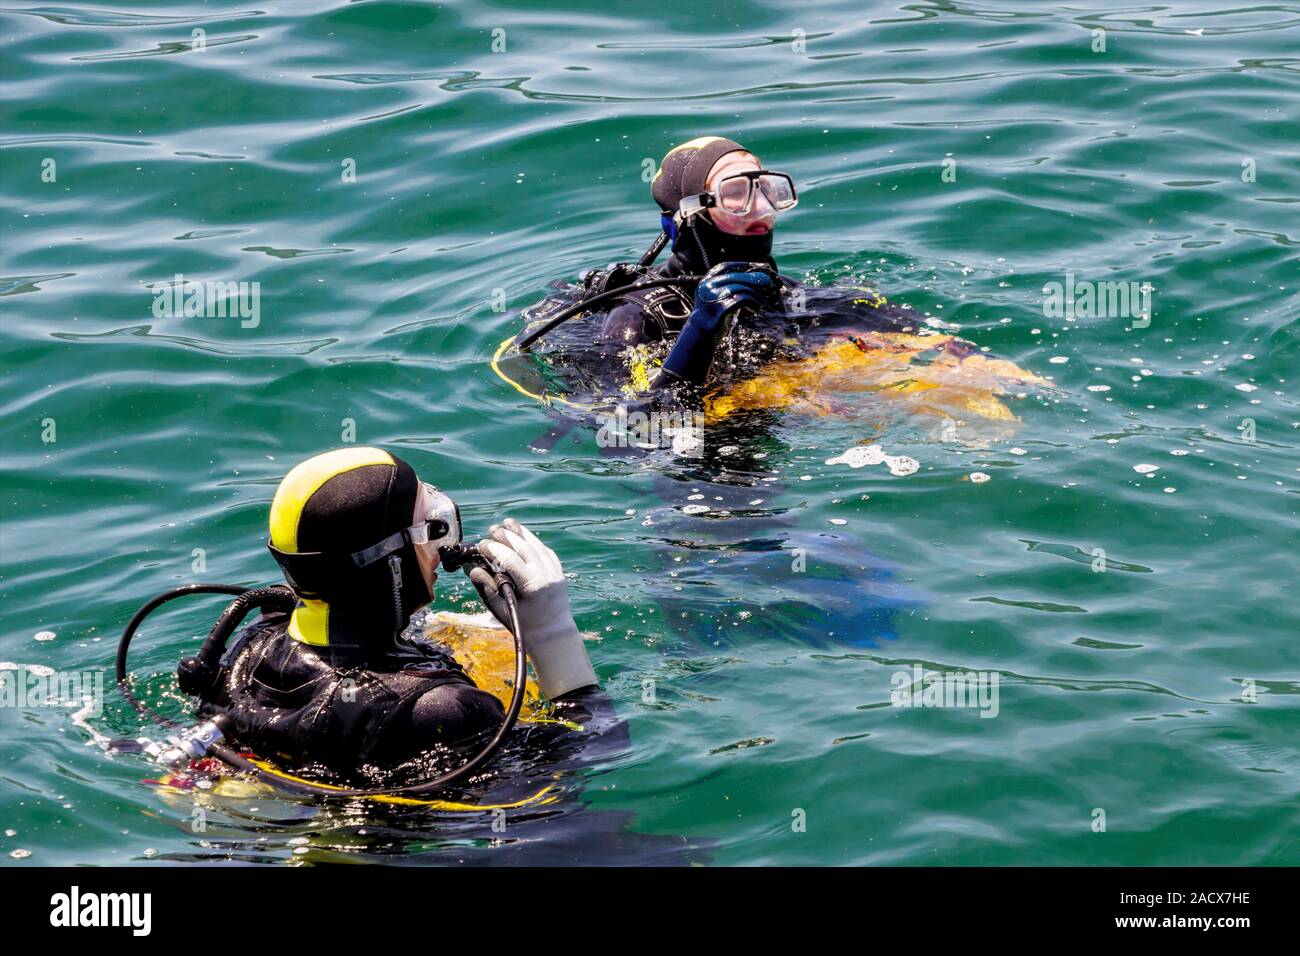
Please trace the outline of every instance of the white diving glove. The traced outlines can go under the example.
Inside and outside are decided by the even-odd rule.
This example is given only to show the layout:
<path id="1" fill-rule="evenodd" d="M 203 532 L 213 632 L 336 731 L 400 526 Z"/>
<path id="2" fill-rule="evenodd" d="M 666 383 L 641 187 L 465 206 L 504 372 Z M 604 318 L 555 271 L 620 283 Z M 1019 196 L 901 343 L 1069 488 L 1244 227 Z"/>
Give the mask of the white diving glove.
<path id="1" fill-rule="evenodd" d="M 489 538 L 479 543 L 479 551 L 509 575 L 515 586 L 518 616 L 541 691 L 550 700 L 573 690 L 597 684 L 597 678 L 573 618 L 562 567 L 559 558 L 530 531 L 513 519 L 506 519 L 503 525 L 492 525 Z M 481 567 L 472 567 L 469 576 L 487 607 L 500 622 L 509 628 L 509 615 L 506 603 L 489 571 Z"/>

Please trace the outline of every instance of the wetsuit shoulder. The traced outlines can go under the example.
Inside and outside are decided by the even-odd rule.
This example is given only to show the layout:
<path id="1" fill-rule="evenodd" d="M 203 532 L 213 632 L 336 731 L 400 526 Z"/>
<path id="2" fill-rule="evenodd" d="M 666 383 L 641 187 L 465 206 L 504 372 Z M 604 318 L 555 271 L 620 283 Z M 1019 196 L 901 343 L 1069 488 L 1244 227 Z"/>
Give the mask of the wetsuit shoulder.
<path id="1" fill-rule="evenodd" d="M 636 301 L 623 301 L 607 314 L 602 327 L 603 341 L 626 345 L 634 345 L 651 340 L 647 327 L 643 305 Z"/>
<path id="2" fill-rule="evenodd" d="M 617 305 L 609 311 L 602 325 L 602 336 L 605 341 L 621 345 L 633 345 L 662 340 L 676 333 L 692 311 L 694 287 L 667 286 L 633 291 L 620 298 Z M 649 270 L 643 279 L 663 279 L 668 276 L 661 270 Z"/>
<path id="3" fill-rule="evenodd" d="M 453 682 L 432 688 L 421 695 L 415 702 L 410 712 L 410 730 L 416 739 L 450 744 L 465 740 L 496 729 L 504 718 L 504 708 L 497 697 L 467 682 Z"/>

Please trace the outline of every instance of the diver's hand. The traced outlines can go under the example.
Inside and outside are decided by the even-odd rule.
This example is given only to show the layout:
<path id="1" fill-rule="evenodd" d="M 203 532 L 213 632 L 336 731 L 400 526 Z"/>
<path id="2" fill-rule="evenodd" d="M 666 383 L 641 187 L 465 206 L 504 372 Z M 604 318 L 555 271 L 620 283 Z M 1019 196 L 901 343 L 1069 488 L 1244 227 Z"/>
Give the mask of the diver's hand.
<path id="1" fill-rule="evenodd" d="M 726 314 L 743 305 L 758 310 L 764 305 L 777 281 L 771 272 L 752 268 L 751 263 L 727 262 L 715 267 L 697 287 L 692 315 L 688 321 L 707 329 L 717 326 Z"/>
<path id="2" fill-rule="evenodd" d="M 726 317 L 740 307 L 747 307 L 759 312 L 776 286 L 777 279 L 771 271 L 755 268 L 753 263 L 727 262 L 715 267 L 697 287 L 693 311 L 685 323 L 652 386 L 658 388 L 684 383 L 701 387 L 707 379 L 717 348 L 727 329 Z"/>
<path id="3" fill-rule="evenodd" d="M 557 556 L 530 531 L 512 518 L 492 527 L 489 538 L 479 543 L 479 551 L 508 575 L 514 583 L 520 624 L 543 695 L 553 699 L 573 690 L 598 683 L 583 641 L 574 621 L 562 567 Z M 469 575 L 484 602 L 499 621 L 509 627 L 508 608 L 490 572 L 481 567 L 473 567 Z"/>

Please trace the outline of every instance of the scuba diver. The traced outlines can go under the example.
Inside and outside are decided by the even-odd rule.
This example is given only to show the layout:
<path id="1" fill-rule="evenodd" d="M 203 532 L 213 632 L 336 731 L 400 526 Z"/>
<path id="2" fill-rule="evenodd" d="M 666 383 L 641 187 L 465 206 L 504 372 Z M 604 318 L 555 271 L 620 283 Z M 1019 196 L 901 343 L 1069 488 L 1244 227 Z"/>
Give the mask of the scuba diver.
<path id="1" fill-rule="evenodd" d="M 651 193 L 659 208 L 661 233 L 637 263 L 617 263 L 584 273 L 577 288 L 554 287 L 556 293 L 523 314 L 528 327 L 508 343 L 525 353 L 561 323 L 582 316 L 600 316 L 600 335 L 583 348 L 575 336 L 551 335 L 552 350 L 536 356 L 553 368 L 567 365 L 568 377 L 590 378 L 590 391 L 610 394 L 609 369 L 622 365 L 628 374 L 615 388 L 623 397 L 660 404 L 671 387 L 673 401 L 703 396 L 705 411 L 725 391 L 775 365 L 782 380 L 823 372 L 884 367 L 870 386 L 890 387 L 913 370 L 893 374 L 917 355 L 947 368 L 980 356 L 974 344 L 934 331 L 924 316 L 862 286 L 808 286 L 778 272 L 772 249 L 777 216 L 797 206 L 798 192 L 790 174 L 764 168 L 758 156 L 737 142 L 720 136 L 704 136 L 669 149 L 651 183 Z M 739 401 L 751 406 L 778 407 L 789 403 L 787 394 L 743 395 Z M 672 254 L 662 265 L 652 264 L 670 242 Z M 734 408 L 738 402 L 727 398 L 725 408 Z"/>
<path id="2" fill-rule="evenodd" d="M 556 425 L 531 445 L 547 452 L 581 421 L 597 423 L 596 441 L 602 458 L 655 458 L 652 467 L 616 470 L 619 475 L 649 474 L 652 490 L 628 489 L 630 494 L 663 504 L 641 520 L 656 527 L 665 574 L 657 601 L 684 637 L 714 645 L 732 632 L 730 615 L 741 607 L 749 632 L 770 623 L 777 638 L 797 634 L 808 643 L 872 645 L 896 637 L 896 619 L 923 599 L 882 559 L 845 532 L 800 527 L 799 510 L 774 505 L 786 484 L 773 464 L 783 458 L 782 420 L 838 415 L 864 446 L 899 421 L 960 426 L 964 434 L 999 435 L 1019 422 L 1000 398 L 1010 387 L 1044 381 L 943 330 L 943 325 L 862 285 L 808 285 L 778 273 L 772 249 L 776 219 L 799 202 L 791 175 L 764 168 L 758 156 L 733 139 L 707 135 L 669 149 L 650 185 L 659 213 L 660 235 L 639 260 L 584 273 L 576 285 L 556 281 L 544 301 L 523 312 L 524 330 L 502 343 L 492 361 L 495 372 L 519 392 L 541 402 Z M 867 446 L 865 452 L 909 475 L 917 462 Z M 690 409 L 696 441 L 684 440 L 671 412 Z M 672 426 L 671 454 L 657 454 L 671 443 L 646 425 L 656 414 Z M 725 560 L 736 593 L 725 593 L 715 573 Z M 807 570 L 791 576 L 792 556 L 807 557 Z M 510 348 L 531 358 L 502 368 Z M 659 266 L 653 262 L 671 242 L 671 256 Z M 699 574 L 696 594 L 682 591 Z"/>
<path id="3" fill-rule="evenodd" d="M 630 732 L 598 682 L 574 619 L 560 559 L 524 526 L 508 518 L 477 545 L 463 543 L 459 508 L 446 493 L 418 479 L 410 464 L 377 447 L 350 447 L 311 457 L 285 475 L 270 506 L 268 548 L 284 573 L 286 585 L 185 584 L 154 596 L 134 614 L 117 645 L 116 678 L 126 702 L 168 735 L 102 740 L 111 752 L 143 754 L 162 771 L 148 782 L 189 813 L 244 805 L 267 788 L 311 801 L 364 800 L 378 821 L 373 852 L 391 853 L 395 825 L 415 843 L 404 851 L 457 863 L 572 863 L 589 857 L 602 862 L 684 864 L 701 860 L 701 840 L 634 832 L 631 810 L 588 812 L 563 779 L 592 764 L 616 760 L 630 749 Z M 199 724 L 157 710 L 127 666 L 131 643 L 148 615 L 172 600 L 213 593 L 233 597 L 196 653 L 181 660 L 175 677 L 181 691 L 197 699 Z M 491 614 L 414 613 L 431 602 L 439 572 L 465 570 Z M 511 837 L 500 836 L 509 810 Z M 261 615 L 237 631 L 254 610 Z M 507 629 L 487 625 L 489 615 Z"/>
<path id="4" fill-rule="evenodd" d="M 737 142 L 717 136 L 694 139 L 667 152 L 652 183 L 652 194 L 662 211 L 663 239 L 672 241 L 672 254 L 664 265 L 651 271 L 660 276 L 708 275 L 697 285 L 672 285 L 632 294 L 609 311 L 602 328 L 604 339 L 629 346 L 676 337 L 653 384 L 655 388 L 680 383 L 702 386 L 711 368 L 715 352 L 728 330 L 728 321 L 744 307 L 756 312 L 767 304 L 780 308 L 779 285 L 771 249 L 776 215 L 796 206 L 797 194 L 792 178 L 787 173 L 764 170 L 758 158 Z"/>
<path id="5" fill-rule="evenodd" d="M 266 613 L 239 634 L 201 698 L 200 716 L 224 715 L 231 725 L 229 735 L 263 755 L 293 766 L 320 764 L 345 774 L 363 765 L 397 765 L 441 745 L 459 749 L 503 725 L 502 701 L 476 686 L 446 647 L 404 637 L 413 612 L 431 602 L 439 564 L 462 545 L 458 507 L 445 493 L 419 479 L 409 464 L 381 449 L 357 446 L 318 455 L 294 467 L 281 482 L 271 506 L 269 547 L 295 597 L 293 609 Z M 478 545 L 478 552 L 511 578 L 517 602 L 517 623 L 527 635 L 527 649 L 542 693 L 561 709 L 597 704 L 597 679 L 573 619 L 560 560 L 525 527 L 509 518 Z M 512 619 L 495 577 L 483 561 L 468 574 L 492 614 L 508 628 Z"/>

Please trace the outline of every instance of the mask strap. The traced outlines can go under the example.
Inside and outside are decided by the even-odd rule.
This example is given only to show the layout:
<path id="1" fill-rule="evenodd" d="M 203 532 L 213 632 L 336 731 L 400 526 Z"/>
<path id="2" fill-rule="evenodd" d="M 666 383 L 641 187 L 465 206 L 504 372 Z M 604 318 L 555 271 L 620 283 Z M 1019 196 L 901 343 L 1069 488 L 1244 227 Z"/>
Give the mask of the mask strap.
<path id="1" fill-rule="evenodd" d="M 402 529 L 373 546 L 354 553 L 350 556 L 358 567 L 365 567 L 400 550 L 410 539 L 410 529 Z"/>

